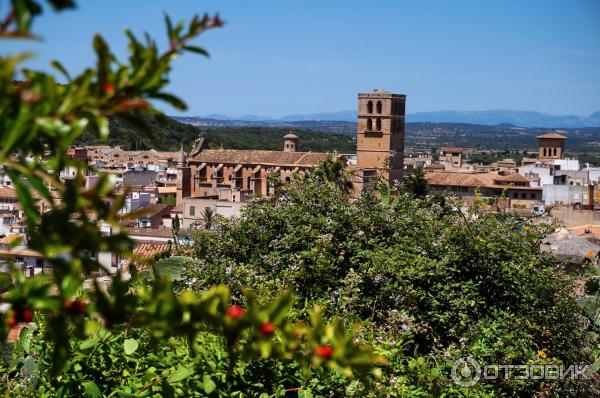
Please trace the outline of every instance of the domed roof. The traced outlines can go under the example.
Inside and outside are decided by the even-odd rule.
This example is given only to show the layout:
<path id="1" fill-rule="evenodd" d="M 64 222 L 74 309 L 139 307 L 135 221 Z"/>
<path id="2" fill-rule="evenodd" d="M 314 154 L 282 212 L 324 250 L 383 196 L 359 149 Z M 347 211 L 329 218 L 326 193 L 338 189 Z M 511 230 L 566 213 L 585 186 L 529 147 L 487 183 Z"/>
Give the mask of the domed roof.
<path id="1" fill-rule="evenodd" d="M 298 139 L 298 136 L 297 136 L 291 132 L 287 134 L 282 138 L 287 139 Z"/>

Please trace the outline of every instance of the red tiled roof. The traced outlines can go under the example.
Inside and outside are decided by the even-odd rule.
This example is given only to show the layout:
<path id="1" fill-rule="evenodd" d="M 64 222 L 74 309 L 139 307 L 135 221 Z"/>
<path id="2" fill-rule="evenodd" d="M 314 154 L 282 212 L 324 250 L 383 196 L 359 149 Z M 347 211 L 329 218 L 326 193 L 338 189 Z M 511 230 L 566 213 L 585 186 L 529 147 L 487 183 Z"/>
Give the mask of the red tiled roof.
<path id="1" fill-rule="evenodd" d="M 157 190 L 160 195 L 161 194 L 176 193 L 177 191 L 177 187 L 173 185 L 174 186 L 170 186 L 158 187 Z"/>
<path id="2" fill-rule="evenodd" d="M 142 228 L 124 228 L 128 235 L 133 236 L 159 237 L 166 238 L 172 238 L 174 233 L 169 229 L 164 229 Z"/>
<path id="3" fill-rule="evenodd" d="M 449 153 L 461 153 L 463 152 L 463 148 L 457 147 L 441 147 L 440 152 Z"/>
<path id="4" fill-rule="evenodd" d="M 565 139 L 568 137 L 555 133 L 549 133 L 538 136 L 536 137 L 538 138 L 540 138 L 545 139 L 543 138 L 550 139 Z"/>
<path id="5" fill-rule="evenodd" d="M 330 154 L 326 153 L 270 151 L 264 150 L 242 150 L 220 149 L 204 149 L 189 160 L 193 161 L 205 163 L 242 164 L 285 166 L 302 166 L 313 167 L 324 161 Z"/>
<path id="6" fill-rule="evenodd" d="M 504 177 L 497 174 L 489 172 L 478 173 L 442 172 L 435 171 L 427 173 L 425 176 L 429 185 L 438 186 L 472 187 L 506 188 L 506 186 L 498 185 L 494 182 Z M 541 190 L 541 187 L 532 187 L 514 186 L 509 189 L 526 190 Z M 515 177 L 520 179 L 522 177 L 528 182 L 530 181 L 523 176 L 519 177 Z"/>
<path id="7" fill-rule="evenodd" d="M 170 249 L 172 253 L 175 248 L 174 244 L 170 244 L 167 242 L 145 241 L 137 241 L 133 252 L 136 257 L 146 259 L 151 259 L 156 255 L 164 252 Z"/>
<path id="8" fill-rule="evenodd" d="M 14 189 L 5 187 L 0 187 L 0 197 L 3 198 L 15 198 L 16 200 L 17 196 L 16 192 Z"/>
<path id="9" fill-rule="evenodd" d="M 147 268 L 156 255 L 170 251 L 171 255 L 175 254 L 176 249 L 175 245 L 167 242 L 145 241 L 136 241 L 135 247 L 134 247 L 132 259 L 124 266 L 124 270 L 127 272 L 131 264 L 135 264 L 139 270 Z"/>
<path id="10" fill-rule="evenodd" d="M 163 204 L 155 204 L 140 208 L 131 213 L 130 214 L 130 218 L 135 219 L 146 217 L 152 217 L 170 207 L 172 207 L 171 205 Z"/>
<path id="11" fill-rule="evenodd" d="M 503 175 L 505 176 L 499 176 L 493 179 L 496 181 L 511 182 L 525 182 L 529 183 L 531 181 L 522 175 L 517 173 L 512 173 L 514 174 Z"/>
<path id="12" fill-rule="evenodd" d="M 441 172 L 429 172 L 425 176 L 429 185 L 455 186 L 478 187 L 484 187 L 493 185 L 493 175 L 490 173 L 463 173 Z"/>
<path id="13" fill-rule="evenodd" d="M 0 243 L 5 244 L 10 244 L 17 239 L 24 239 L 26 235 L 22 234 L 14 233 L 16 234 L 9 234 L 4 237 L 0 238 Z"/>

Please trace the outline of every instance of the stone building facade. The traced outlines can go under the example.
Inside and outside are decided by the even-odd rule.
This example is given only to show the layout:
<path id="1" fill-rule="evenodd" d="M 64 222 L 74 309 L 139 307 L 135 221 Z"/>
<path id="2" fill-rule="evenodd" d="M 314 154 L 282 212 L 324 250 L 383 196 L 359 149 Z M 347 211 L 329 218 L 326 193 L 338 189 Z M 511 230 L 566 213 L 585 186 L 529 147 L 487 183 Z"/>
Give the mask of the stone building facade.
<path id="1" fill-rule="evenodd" d="M 402 94 L 393 94 L 382 89 L 377 89 L 370 93 L 358 93 L 358 102 L 357 145 L 357 163 L 358 173 L 362 178 L 362 184 L 374 177 L 382 177 L 391 182 L 402 179 L 403 173 L 405 124 L 405 106 L 406 96 Z"/>
<path id="2" fill-rule="evenodd" d="M 268 180 L 268 175 L 273 175 L 285 181 L 291 181 L 296 173 L 302 174 L 324 161 L 327 157 L 333 155 L 326 153 L 302 152 L 295 151 L 298 140 L 295 136 L 291 138 L 289 133 L 284 140 L 283 151 L 215 149 L 210 149 L 203 138 L 198 139 L 184 165 L 178 167 L 179 176 L 177 184 L 178 192 L 178 199 L 186 197 L 216 197 L 234 202 L 240 202 L 251 196 L 266 196 L 271 194 L 273 189 Z"/>
<path id="3" fill-rule="evenodd" d="M 103 168 L 142 168 L 147 169 L 159 167 L 168 167 L 175 166 L 179 157 L 179 152 L 175 151 L 157 151 L 153 149 L 140 151 L 127 151 L 119 147 L 97 146 L 86 147 L 88 160 L 91 164 L 99 166 Z"/>
<path id="4" fill-rule="evenodd" d="M 283 137 L 283 151 L 251 150 L 210 149 L 205 139 L 201 137 L 194 144 L 192 151 L 181 159 L 178 167 L 177 190 L 177 205 L 187 198 L 212 198 L 223 201 L 242 202 L 253 196 L 267 196 L 274 192 L 268 176 L 273 176 L 285 181 L 289 181 L 318 165 L 331 156 L 342 159 L 346 163 L 346 157 L 335 154 L 298 151 L 301 145 L 297 136 L 291 132 Z M 404 147 L 405 107 L 406 96 L 401 94 L 393 94 L 382 89 L 371 92 L 358 94 L 357 152 L 356 163 L 348 167 L 355 175 L 354 186 L 355 194 L 360 194 L 370 180 L 380 177 L 388 181 L 401 180 L 403 171 Z"/>

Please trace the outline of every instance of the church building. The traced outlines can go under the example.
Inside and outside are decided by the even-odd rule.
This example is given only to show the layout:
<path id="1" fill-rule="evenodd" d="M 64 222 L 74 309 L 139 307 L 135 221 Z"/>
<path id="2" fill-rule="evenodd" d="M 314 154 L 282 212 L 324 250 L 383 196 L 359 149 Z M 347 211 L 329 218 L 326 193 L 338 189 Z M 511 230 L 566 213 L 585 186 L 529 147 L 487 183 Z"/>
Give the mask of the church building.
<path id="1" fill-rule="evenodd" d="M 268 175 L 275 175 L 285 181 L 290 181 L 297 173 L 302 174 L 333 156 L 345 161 L 345 157 L 332 153 L 304 152 L 300 150 L 302 144 L 297 136 L 291 132 L 283 137 L 283 151 L 255 150 L 211 149 L 205 138 L 201 137 L 196 140 L 190 153 L 185 155 L 182 150 L 178 166 L 177 191 L 177 204 L 187 197 L 196 198 L 208 197 L 233 202 L 244 202 L 253 196 L 267 196 L 273 192 L 268 180 Z M 355 193 L 360 194 L 370 180 L 379 177 L 393 182 L 402 178 L 404 151 L 405 95 L 396 94 L 380 89 L 372 92 L 358 94 L 357 153 L 357 165 L 348 168 L 355 176 Z"/>

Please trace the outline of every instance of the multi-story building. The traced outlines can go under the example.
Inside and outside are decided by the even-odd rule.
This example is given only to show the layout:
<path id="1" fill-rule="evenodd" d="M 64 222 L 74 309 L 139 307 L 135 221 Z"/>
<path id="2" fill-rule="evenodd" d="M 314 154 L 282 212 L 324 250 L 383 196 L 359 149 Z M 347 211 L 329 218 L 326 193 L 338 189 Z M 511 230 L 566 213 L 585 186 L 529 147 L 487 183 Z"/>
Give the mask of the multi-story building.
<path id="1" fill-rule="evenodd" d="M 440 147 L 440 153 L 439 162 L 451 168 L 461 168 L 463 164 L 463 148 L 457 147 Z"/>

